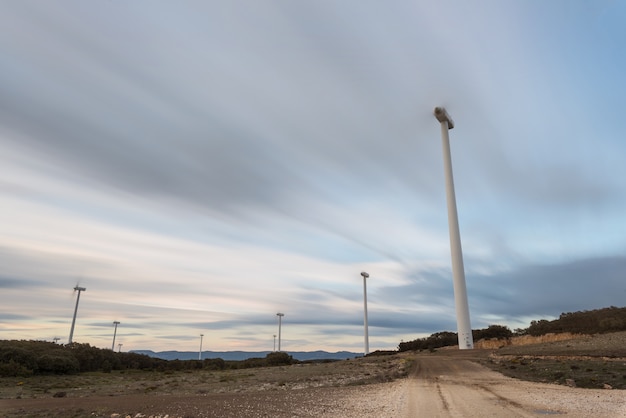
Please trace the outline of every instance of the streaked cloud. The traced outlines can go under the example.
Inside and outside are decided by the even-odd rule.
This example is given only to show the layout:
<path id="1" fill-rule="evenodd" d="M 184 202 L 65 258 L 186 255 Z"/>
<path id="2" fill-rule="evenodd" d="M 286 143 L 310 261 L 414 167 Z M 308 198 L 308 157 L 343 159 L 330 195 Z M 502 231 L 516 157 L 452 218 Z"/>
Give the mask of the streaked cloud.
<path id="1" fill-rule="evenodd" d="M 3 217 L 0 238 L 2 328 L 7 338 L 48 339 L 67 336 L 74 302 L 72 289 L 79 281 L 84 287 L 75 339 L 107 348 L 114 320 L 122 321 L 117 335 L 125 349 L 194 349 L 198 334 L 205 333 L 209 349 L 267 349 L 277 328 L 275 312 L 284 312 L 284 348 L 292 349 L 358 350 L 362 344 L 362 270 L 371 273 L 368 288 L 372 349 L 394 348 L 399 341 L 455 327 L 439 128 L 431 113 L 435 105 L 446 105 L 457 123 L 450 136 L 473 327 L 499 322 L 517 327 L 538 316 L 623 304 L 626 237 L 625 207 L 626 151 L 616 122 L 624 105 L 626 59 L 619 54 L 625 8 L 616 2 L 557 2 L 548 4 L 485 2 L 475 6 L 452 0 L 441 3 L 309 2 L 84 2 L 67 0 L 53 3 L 23 1 L 0 5 L 0 201 Z"/>

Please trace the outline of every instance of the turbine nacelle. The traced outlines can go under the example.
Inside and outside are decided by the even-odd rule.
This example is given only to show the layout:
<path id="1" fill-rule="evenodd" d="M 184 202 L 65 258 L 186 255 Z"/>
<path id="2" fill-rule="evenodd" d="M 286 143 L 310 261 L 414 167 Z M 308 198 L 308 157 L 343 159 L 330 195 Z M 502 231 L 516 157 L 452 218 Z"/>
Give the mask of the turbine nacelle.
<path id="1" fill-rule="evenodd" d="M 449 129 L 453 129 L 454 127 L 454 123 L 452 119 L 449 115 L 444 107 L 435 107 L 434 111 L 434 115 L 436 118 L 440 123 L 447 122 L 448 128 Z"/>

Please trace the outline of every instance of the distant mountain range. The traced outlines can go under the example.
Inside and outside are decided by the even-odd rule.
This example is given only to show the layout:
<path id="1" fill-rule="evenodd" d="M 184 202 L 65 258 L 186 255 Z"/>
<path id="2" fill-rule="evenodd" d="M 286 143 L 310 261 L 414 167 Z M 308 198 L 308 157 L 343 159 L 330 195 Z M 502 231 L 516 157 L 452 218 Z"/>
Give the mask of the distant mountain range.
<path id="1" fill-rule="evenodd" d="M 343 360 L 363 356 L 363 353 L 347 352 L 348 351 L 332 352 L 321 351 L 303 352 L 298 351 L 296 352 L 286 352 L 298 361 L 317 360 Z M 220 358 L 224 360 L 236 361 L 240 361 L 252 358 L 265 358 L 271 351 L 250 352 L 240 351 L 228 351 L 224 352 L 202 351 L 202 359 Z M 143 354 L 152 357 L 167 360 L 198 360 L 198 352 L 165 351 L 157 352 L 150 350 L 131 350 L 132 353 Z"/>

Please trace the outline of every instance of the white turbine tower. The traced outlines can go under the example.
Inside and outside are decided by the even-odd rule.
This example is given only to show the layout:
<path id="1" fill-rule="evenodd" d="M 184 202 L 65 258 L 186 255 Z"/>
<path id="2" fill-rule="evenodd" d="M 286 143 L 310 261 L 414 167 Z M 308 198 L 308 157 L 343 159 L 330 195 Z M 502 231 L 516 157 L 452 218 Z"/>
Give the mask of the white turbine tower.
<path id="1" fill-rule="evenodd" d="M 75 308 L 72 323 L 69 337 L 68 344 L 72 343 L 75 324 L 77 313 L 79 303 L 80 295 L 82 291 L 86 291 L 86 288 L 76 285 L 74 288 L 74 292 L 78 291 Z"/>
<path id="2" fill-rule="evenodd" d="M 473 349 L 473 340 L 471 327 L 464 269 L 456 203 L 452 168 L 449 135 L 448 131 L 454 128 L 454 124 L 444 107 L 436 107 L 434 110 L 434 115 L 441 125 L 441 130 L 443 149 L 444 168 L 445 172 L 450 242 L 456 311 L 459 349 Z"/>
<path id="3" fill-rule="evenodd" d="M 366 272 L 361 272 L 361 276 L 363 276 L 364 302 L 364 356 L 369 355 L 369 346 L 368 325 L 367 301 L 366 279 L 370 275 Z"/>
<path id="4" fill-rule="evenodd" d="M 113 321 L 114 327 L 114 332 L 112 346 L 112 351 L 114 351 L 116 335 L 117 328 L 120 323 L 119 321 Z"/>
<path id="5" fill-rule="evenodd" d="M 204 334 L 200 334 L 200 341 L 199 358 L 197 359 L 202 360 L 202 348 L 203 338 Z"/>
<path id="6" fill-rule="evenodd" d="M 278 334 L 278 352 L 282 351 L 281 350 L 281 333 L 282 317 L 286 314 L 278 312 L 280 313 L 275 314 L 278 316 L 279 323 Z"/>

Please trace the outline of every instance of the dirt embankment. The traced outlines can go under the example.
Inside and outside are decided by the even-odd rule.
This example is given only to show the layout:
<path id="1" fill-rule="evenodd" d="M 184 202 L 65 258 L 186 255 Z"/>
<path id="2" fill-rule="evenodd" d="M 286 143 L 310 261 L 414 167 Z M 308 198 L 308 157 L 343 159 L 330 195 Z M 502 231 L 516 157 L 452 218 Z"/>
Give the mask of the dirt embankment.
<path id="1" fill-rule="evenodd" d="M 509 346 L 518 346 L 548 343 L 578 339 L 586 339 L 592 337 L 589 335 L 584 335 L 568 333 L 551 334 L 553 333 L 539 336 L 535 336 L 527 335 L 514 337 L 507 339 L 495 339 L 481 340 L 475 343 L 475 348 L 480 349 L 497 349 Z"/>

